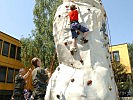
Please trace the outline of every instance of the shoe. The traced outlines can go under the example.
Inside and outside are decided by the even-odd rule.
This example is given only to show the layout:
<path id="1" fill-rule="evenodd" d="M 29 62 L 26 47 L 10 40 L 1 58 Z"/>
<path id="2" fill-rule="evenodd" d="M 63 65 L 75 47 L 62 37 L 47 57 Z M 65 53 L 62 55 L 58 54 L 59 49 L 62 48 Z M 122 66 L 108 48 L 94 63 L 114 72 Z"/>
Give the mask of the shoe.
<path id="1" fill-rule="evenodd" d="M 82 38 L 81 37 L 80 42 L 84 42 L 84 38 Z"/>
<path id="2" fill-rule="evenodd" d="M 77 50 L 78 49 L 74 48 L 74 52 L 77 52 Z"/>
<path id="3" fill-rule="evenodd" d="M 89 41 L 83 38 L 85 37 L 81 38 L 83 39 L 80 39 L 81 42 L 86 43 Z"/>
<path id="4" fill-rule="evenodd" d="M 77 51 L 76 47 L 74 47 L 70 50 L 76 52 L 77 52 Z"/>
<path id="5" fill-rule="evenodd" d="M 85 39 L 84 42 L 85 43 L 87 43 L 89 41 Z"/>

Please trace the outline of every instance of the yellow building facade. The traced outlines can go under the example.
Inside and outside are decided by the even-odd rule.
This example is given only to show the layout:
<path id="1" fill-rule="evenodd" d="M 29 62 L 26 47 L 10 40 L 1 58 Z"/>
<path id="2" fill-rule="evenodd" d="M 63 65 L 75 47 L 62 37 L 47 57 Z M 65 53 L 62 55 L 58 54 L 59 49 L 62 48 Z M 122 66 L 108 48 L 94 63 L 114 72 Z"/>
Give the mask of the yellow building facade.
<path id="1" fill-rule="evenodd" d="M 128 74 L 132 73 L 131 72 L 131 66 L 128 52 L 128 46 L 125 42 L 125 44 L 114 45 L 109 48 L 110 52 L 112 52 L 112 59 L 118 62 L 119 62 L 125 66 Z"/>

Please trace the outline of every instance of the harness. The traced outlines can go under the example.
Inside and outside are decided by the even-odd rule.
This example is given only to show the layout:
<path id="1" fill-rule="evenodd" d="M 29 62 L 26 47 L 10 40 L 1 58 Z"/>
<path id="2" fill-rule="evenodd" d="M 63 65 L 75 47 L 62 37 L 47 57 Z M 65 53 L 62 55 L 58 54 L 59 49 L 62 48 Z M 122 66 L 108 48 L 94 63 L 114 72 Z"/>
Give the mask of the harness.
<path id="1" fill-rule="evenodd" d="M 70 24 L 75 23 L 75 22 L 79 23 L 79 22 L 75 20 L 76 21 L 71 21 Z"/>

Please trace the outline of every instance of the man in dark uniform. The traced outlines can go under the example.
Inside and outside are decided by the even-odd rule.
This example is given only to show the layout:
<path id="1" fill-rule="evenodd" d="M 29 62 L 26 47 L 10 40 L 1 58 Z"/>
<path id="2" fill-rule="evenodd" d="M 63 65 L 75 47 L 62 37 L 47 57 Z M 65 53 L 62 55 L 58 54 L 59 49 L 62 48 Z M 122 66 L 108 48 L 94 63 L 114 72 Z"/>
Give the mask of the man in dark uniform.
<path id="1" fill-rule="evenodd" d="M 32 64 L 35 68 L 32 73 L 32 77 L 33 89 L 34 87 L 32 94 L 32 95 L 34 99 L 35 100 L 44 100 L 46 91 L 47 83 L 48 79 L 48 75 L 47 75 L 45 70 L 42 68 L 41 67 L 41 60 L 40 59 L 35 57 L 35 59 L 34 57 L 31 61 Z"/>
<path id="2" fill-rule="evenodd" d="M 29 76 L 32 70 L 31 71 L 31 67 L 29 70 L 25 75 L 25 70 L 26 69 L 22 68 L 19 70 L 19 74 L 15 76 L 15 87 L 14 88 L 12 100 L 24 100 L 24 87 L 26 83 L 25 84 L 25 79 Z"/>

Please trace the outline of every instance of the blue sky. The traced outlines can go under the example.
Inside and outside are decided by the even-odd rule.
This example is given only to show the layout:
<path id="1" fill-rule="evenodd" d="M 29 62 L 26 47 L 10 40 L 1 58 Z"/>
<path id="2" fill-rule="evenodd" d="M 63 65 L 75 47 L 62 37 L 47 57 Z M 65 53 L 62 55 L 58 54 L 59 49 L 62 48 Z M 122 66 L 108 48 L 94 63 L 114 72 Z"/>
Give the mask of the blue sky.
<path id="1" fill-rule="evenodd" d="M 18 39 L 19 39 L 22 37 L 28 37 L 28 34 L 30 34 L 32 30 L 33 28 L 34 30 L 33 16 L 32 11 L 33 13 L 34 4 L 34 0 L 0 0 L 0 31 L 2 31 Z M 103 3 L 107 13 L 109 19 L 109 23 L 112 40 L 112 44 L 115 44 L 128 43 L 132 41 L 133 41 L 133 4 L 133 0 L 103 0 Z"/>

